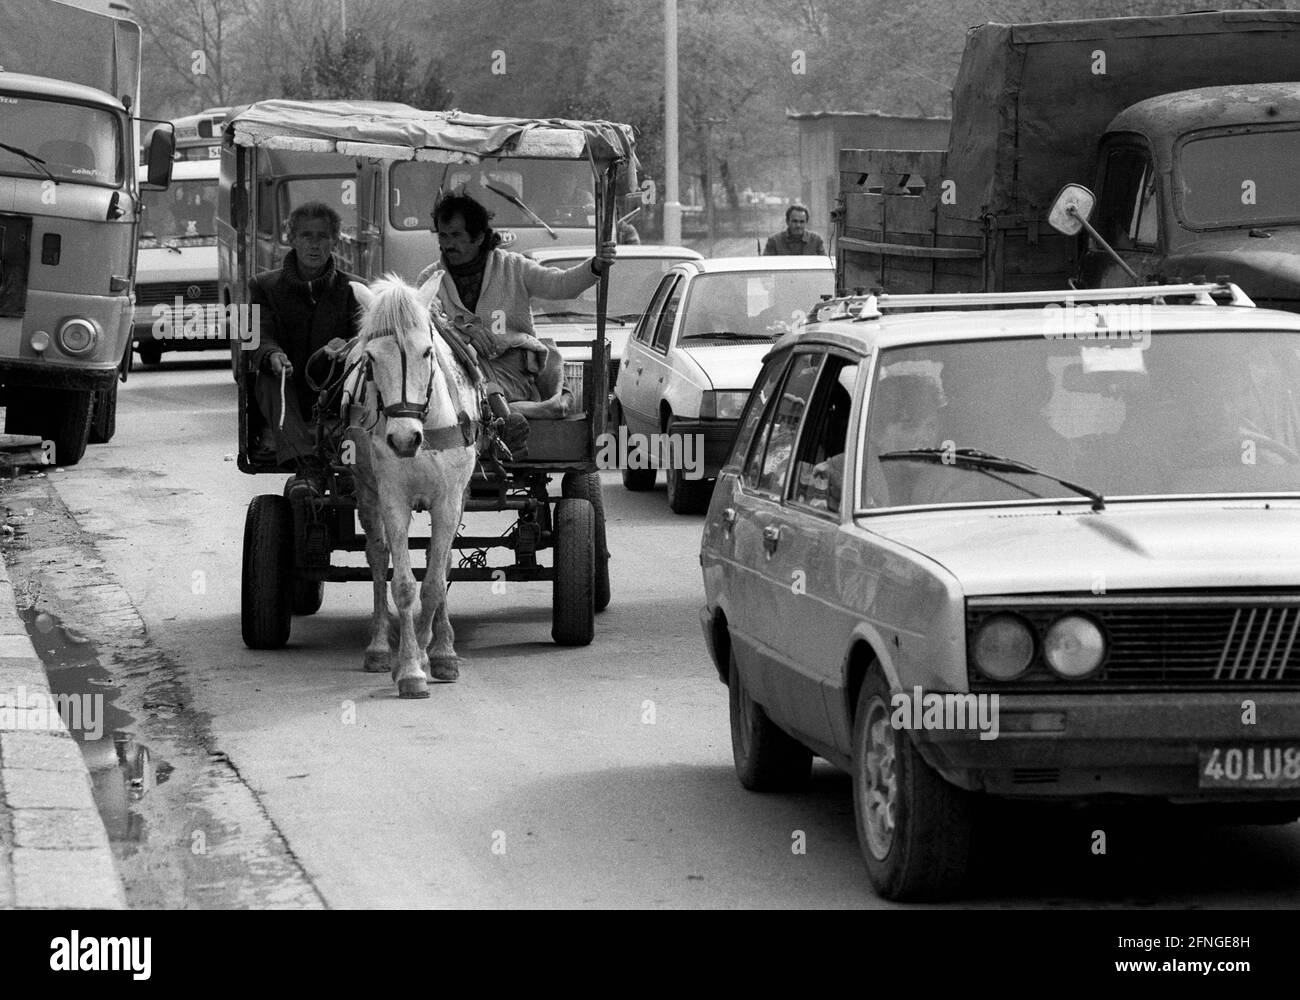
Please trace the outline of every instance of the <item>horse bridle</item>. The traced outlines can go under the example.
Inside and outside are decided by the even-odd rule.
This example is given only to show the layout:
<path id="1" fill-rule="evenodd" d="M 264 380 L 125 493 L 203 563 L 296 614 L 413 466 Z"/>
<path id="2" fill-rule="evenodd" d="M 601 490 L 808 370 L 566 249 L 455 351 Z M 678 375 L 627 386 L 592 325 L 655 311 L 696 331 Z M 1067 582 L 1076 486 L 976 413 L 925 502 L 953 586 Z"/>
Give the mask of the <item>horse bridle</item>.
<path id="1" fill-rule="evenodd" d="M 406 398 L 407 354 L 399 339 L 397 343 L 401 366 L 401 376 L 402 396 L 401 401 L 385 405 L 379 385 L 373 378 L 372 359 L 367 355 L 362 368 L 363 384 L 363 394 L 365 383 L 374 383 L 377 400 L 377 406 L 387 418 L 412 418 L 423 424 L 426 419 L 432 402 L 434 369 L 438 366 L 431 364 L 424 402 L 422 406 L 416 406 L 414 402 Z M 395 331 L 384 331 L 375 335 L 371 339 L 390 336 L 396 336 Z"/>

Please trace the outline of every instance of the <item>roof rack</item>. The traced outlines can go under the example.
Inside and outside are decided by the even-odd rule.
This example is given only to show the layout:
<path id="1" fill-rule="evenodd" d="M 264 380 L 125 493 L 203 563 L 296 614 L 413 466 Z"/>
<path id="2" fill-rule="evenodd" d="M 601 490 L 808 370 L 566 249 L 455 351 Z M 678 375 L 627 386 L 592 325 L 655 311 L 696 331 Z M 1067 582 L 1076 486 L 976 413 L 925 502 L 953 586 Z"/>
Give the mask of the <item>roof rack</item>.
<path id="1" fill-rule="evenodd" d="M 1113 288 L 1050 290 L 990 293 L 875 294 L 834 297 L 815 306 L 812 321 L 843 319 L 861 321 L 881 318 L 884 310 L 929 309 L 971 309 L 990 306 L 1075 305 L 1120 302 L 1142 302 L 1163 305 L 1166 298 L 1192 297 L 1192 305 L 1219 306 L 1214 296 L 1227 297 L 1223 305 L 1253 307 L 1254 303 L 1238 285 L 1229 282 L 1217 283 L 1191 283 Z"/>

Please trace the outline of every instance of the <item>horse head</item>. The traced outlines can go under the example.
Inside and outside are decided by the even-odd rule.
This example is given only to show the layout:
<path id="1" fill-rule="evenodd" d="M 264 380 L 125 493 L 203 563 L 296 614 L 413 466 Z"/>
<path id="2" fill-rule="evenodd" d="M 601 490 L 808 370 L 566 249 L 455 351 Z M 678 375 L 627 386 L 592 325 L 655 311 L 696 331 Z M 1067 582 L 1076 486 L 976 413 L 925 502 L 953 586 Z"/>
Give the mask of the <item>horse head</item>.
<path id="1" fill-rule="evenodd" d="M 438 288 L 435 281 L 416 289 L 391 273 L 368 287 L 354 281 L 351 286 L 364 309 L 357 348 L 361 367 L 376 391 L 376 407 L 386 419 L 383 439 L 398 457 L 413 457 L 424 442 L 425 430 L 457 425 L 457 401 L 453 400 L 443 370 L 448 361 L 445 345 L 438 344 L 429 309 Z"/>

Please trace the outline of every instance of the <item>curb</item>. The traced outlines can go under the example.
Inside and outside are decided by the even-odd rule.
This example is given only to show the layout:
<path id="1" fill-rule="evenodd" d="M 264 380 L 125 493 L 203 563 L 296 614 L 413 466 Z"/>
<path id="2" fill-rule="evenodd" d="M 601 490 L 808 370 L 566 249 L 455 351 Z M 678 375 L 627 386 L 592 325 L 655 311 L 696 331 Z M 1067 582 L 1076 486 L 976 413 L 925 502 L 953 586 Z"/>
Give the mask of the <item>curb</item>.
<path id="1" fill-rule="evenodd" d="M 0 554 L 0 909 L 126 909 L 126 898 L 107 833 L 94 800 L 90 773 L 80 748 L 57 713 L 20 711 L 23 707 L 53 705 L 47 676 L 16 608 L 13 587 Z"/>

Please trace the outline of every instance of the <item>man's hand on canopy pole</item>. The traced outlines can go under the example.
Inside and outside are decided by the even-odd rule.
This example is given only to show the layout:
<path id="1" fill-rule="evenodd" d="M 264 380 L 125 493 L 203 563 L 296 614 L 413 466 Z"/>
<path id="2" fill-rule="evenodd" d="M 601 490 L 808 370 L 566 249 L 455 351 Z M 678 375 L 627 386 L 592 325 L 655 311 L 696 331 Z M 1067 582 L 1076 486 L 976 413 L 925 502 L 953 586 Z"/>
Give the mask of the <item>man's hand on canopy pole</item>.
<path id="1" fill-rule="evenodd" d="M 616 261 L 616 242 L 611 240 L 600 243 L 596 254 L 592 259 L 590 267 L 593 273 L 600 276 L 607 272 Z"/>

